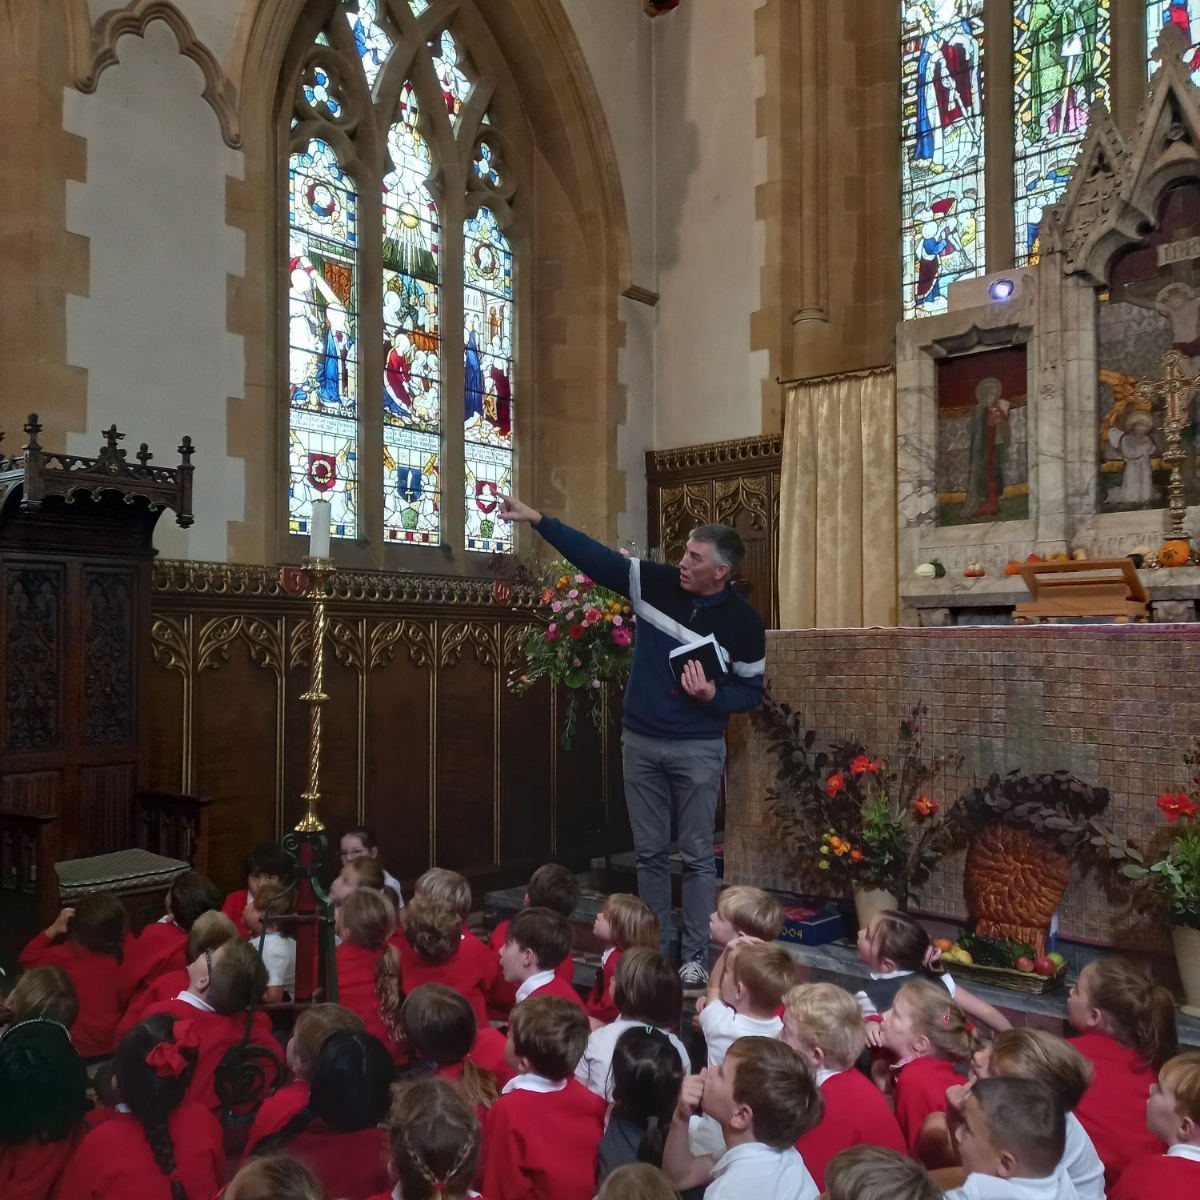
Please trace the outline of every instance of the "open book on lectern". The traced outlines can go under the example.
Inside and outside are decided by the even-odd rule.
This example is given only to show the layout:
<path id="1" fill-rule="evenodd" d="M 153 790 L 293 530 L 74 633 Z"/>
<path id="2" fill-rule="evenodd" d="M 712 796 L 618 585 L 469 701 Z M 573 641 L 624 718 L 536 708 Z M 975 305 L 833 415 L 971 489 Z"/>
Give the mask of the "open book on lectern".
<path id="1" fill-rule="evenodd" d="M 730 666 L 729 656 L 717 641 L 714 635 L 710 634 L 705 637 L 678 647 L 670 651 L 669 658 L 670 670 L 677 684 L 681 684 L 681 676 L 687 661 L 698 661 L 707 680 L 715 682 L 728 673 Z"/>

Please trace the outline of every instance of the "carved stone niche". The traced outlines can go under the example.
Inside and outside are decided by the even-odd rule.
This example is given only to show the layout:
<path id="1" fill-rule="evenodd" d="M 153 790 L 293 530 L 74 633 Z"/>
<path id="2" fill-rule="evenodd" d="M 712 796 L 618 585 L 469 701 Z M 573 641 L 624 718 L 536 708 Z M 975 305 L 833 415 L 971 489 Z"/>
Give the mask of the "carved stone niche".
<path id="1" fill-rule="evenodd" d="M 1008 561 L 1081 550 L 1090 558 L 1110 558 L 1161 545 L 1170 527 L 1166 501 L 1167 472 L 1162 462 L 1164 399 L 1139 393 L 1138 383 L 1163 376 L 1162 356 L 1172 345 L 1182 353 L 1186 374 L 1200 375 L 1200 95 L 1180 57 L 1187 45 L 1170 25 L 1159 38 L 1158 61 L 1128 144 L 1103 106 L 1092 109 L 1087 134 L 1062 201 L 1045 212 L 1039 233 L 1040 262 L 1007 274 L 1017 283 L 1008 301 L 989 301 L 981 280 L 951 285 L 950 312 L 899 325 L 897 354 L 900 589 L 905 623 L 934 624 L 1007 620 L 1012 606 L 1028 597 L 1020 580 L 1003 574 Z M 963 380 L 947 374 L 947 361 L 1020 345 L 1026 352 L 1025 438 L 1027 503 L 1014 503 L 1022 475 L 1011 459 L 1016 406 L 987 416 L 984 402 L 1003 408 L 989 383 L 964 429 Z M 1143 570 L 1157 621 L 1196 613 L 1200 570 L 1195 561 L 1183 568 Z M 1200 400 L 1189 395 L 1191 423 L 1184 435 L 1186 529 L 1200 536 Z M 939 560 L 945 574 L 930 579 L 918 566 Z"/>

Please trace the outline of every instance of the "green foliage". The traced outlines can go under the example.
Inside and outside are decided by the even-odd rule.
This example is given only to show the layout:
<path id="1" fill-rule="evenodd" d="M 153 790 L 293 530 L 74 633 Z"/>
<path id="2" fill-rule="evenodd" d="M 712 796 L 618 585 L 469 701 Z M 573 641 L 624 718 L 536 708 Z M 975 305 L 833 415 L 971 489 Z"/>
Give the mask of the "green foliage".
<path id="1" fill-rule="evenodd" d="M 973 962 L 979 965 L 1009 968 L 1014 968 L 1018 958 L 1024 957 L 1032 960 L 1037 957 L 1037 952 L 1030 944 L 1012 939 L 987 937 L 976 933 L 965 933 L 959 936 L 957 944 L 971 954 Z"/>

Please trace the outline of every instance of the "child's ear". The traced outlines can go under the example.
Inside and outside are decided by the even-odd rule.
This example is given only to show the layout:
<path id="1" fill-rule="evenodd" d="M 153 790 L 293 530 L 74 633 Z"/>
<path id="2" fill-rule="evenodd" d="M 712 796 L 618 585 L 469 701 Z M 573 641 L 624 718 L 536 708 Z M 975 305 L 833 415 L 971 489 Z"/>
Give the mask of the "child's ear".
<path id="1" fill-rule="evenodd" d="M 730 1119 L 730 1127 L 736 1131 L 741 1132 L 753 1127 L 753 1111 L 749 1105 L 743 1103 L 736 1106 Z"/>
<path id="2" fill-rule="evenodd" d="M 890 974 L 894 972 L 898 969 L 895 961 L 883 956 L 880 960 L 880 974 Z"/>
<path id="3" fill-rule="evenodd" d="M 824 1069 L 826 1061 L 826 1054 L 822 1047 L 814 1044 L 809 1048 L 809 1055 L 818 1070 Z"/>
<path id="4" fill-rule="evenodd" d="M 921 1056 L 928 1055 L 932 1047 L 930 1040 L 927 1035 L 920 1035 L 913 1040 L 913 1049 L 915 1053 Z"/>
<path id="5" fill-rule="evenodd" d="M 1006 1179 L 1012 1178 L 1017 1167 L 1016 1159 L 1013 1153 L 1008 1150 L 1001 1150 L 997 1162 L 997 1173 L 998 1177 Z"/>
<path id="6" fill-rule="evenodd" d="M 1178 1128 L 1178 1141 L 1183 1144 L 1193 1144 L 1200 1135 L 1200 1125 L 1191 1116 L 1185 1116 L 1180 1121 Z"/>

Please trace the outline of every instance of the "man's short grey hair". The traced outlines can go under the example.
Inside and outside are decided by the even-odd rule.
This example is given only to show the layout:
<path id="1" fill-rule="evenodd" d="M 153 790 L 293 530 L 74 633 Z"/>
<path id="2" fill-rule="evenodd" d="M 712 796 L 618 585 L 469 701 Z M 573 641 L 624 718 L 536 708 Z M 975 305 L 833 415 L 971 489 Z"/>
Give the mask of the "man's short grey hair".
<path id="1" fill-rule="evenodd" d="M 735 529 L 723 524 L 704 524 L 691 530 L 688 540 L 694 540 L 713 545 L 713 560 L 719 565 L 728 566 L 730 576 L 735 574 L 745 555 L 745 544 Z"/>

